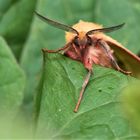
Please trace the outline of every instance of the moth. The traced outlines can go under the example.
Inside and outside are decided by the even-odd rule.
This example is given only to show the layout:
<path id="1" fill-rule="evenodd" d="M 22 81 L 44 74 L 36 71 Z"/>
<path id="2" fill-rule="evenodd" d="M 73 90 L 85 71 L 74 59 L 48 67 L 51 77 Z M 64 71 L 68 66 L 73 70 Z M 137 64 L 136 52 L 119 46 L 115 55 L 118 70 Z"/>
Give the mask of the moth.
<path id="1" fill-rule="evenodd" d="M 135 77 L 140 77 L 140 58 L 131 52 L 114 39 L 104 34 L 105 33 L 109 33 L 113 31 L 117 30 L 123 27 L 125 23 L 110 27 L 104 28 L 100 25 L 94 23 L 81 21 L 73 26 L 71 27 L 58 22 L 52 20 L 39 14 L 39 13 L 35 12 L 38 17 L 50 25 L 63 30 L 66 31 L 66 44 L 64 47 L 54 50 L 48 50 L 47 48 L 43 49 L 44 52 L 51 53 L 58 53 L 63 51 L 63 54 L 68 57 L 74 60 L 79 61 L 84 65 L 88 72 L 84 80 L 80 93 L 77 103 L 75 107 L 74 112 L 77 112 L 81 102 L 85 90 L 88 84 L 91 74 L 93 73 L 92 68 L 94 64 L 97 64 L 104 67 L 112 68 L 125 74 L 128 75 L 130 74 Z"/>

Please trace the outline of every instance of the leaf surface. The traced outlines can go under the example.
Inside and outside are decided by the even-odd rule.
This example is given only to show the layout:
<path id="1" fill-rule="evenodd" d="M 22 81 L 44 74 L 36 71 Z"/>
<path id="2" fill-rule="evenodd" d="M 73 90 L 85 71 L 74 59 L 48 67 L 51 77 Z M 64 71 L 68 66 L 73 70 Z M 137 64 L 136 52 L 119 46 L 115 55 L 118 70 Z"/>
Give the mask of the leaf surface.
<path id="1" fill-rule="evenodd" d="M 94 76 L 92 76 L 89 84 L 86 89 L 84 97 L 78 113 L 74 113 L 73 111 L 77 101 L 83 80 L 87 72 L 86 71 L 81 63 L 73 61 L 59 54 L 44 54 L 44 60 L 45 60 L 42 74 L 42 78 L 40 84 L 37 96 L 36 97 L 36 115 L 35 113 L 36 121 L 37 137 L 41 138 L 68 139 L 122 139 L 120 138 L 129 139 L 136 139 L 137 135 L 133 132 L 126 118 L 122 115 L 120 107 L 121 102 L 119 100 L 120 93 L 121 89 L 125 87 L 129 80 L 133 79 L 113 70 L 96 66 L 93 67 L 94 72 Z"/>

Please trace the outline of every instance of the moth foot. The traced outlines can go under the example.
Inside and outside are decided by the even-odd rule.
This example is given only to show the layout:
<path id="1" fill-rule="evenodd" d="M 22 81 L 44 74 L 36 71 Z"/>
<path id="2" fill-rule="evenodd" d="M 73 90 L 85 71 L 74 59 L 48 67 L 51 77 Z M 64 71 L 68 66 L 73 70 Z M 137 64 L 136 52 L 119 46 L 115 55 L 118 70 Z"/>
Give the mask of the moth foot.
<path id="1" fill-rule="evenodd" d="M 45 48 L 42 49 L 43 52 L 52 53 L 58 53 L 60 51 L 58 50 L 49 50 Z"/>
<path id="2" fill-rule="evenodd" d="M 127 75 L 131 75 L 133 73 L 129 71 L 125 71 L 121 69 L 117 70 Z"/>

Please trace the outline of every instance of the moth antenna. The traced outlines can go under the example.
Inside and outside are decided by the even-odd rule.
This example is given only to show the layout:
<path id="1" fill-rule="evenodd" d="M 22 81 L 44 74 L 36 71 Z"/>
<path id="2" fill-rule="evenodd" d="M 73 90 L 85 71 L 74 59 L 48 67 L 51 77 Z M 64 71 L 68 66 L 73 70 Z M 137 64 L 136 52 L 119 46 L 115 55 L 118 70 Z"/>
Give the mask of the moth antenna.
<path id="1" fill-rule="evenodd" d="M 50 25 L 63 30 L 66 31 L 71 32 L 78 35 L 79 34 L 78 31 L 71 27 L 60 23 L 52 20 L 48 18 L 43 16 L 37 12 L 35 10 L 35 14 L 42 20 L 46 22 Z"/>
<path id="2" fill-rule="evenodd" d="M 88 73 L 85 78 L 84 82 L 82 86 L 82 88 L 80 92 L 80 93 L 77 104 L 76 105 L 74 110 L 75 114 L 78 110 L 82 100 L 85 89 L 89 81 L 90 77 L 92 73 L 92 70 L 89 70 Z"/>
<path id="3" fill-rule="evenodd" d="M 112 32 L 121 28 L 126 24 L 124 23 L 120 24 L 119 25 L 106 28 L 97 29 L 91 30 L 86 33 L 86 35 L 91 35 L 97 32 L 101 32 L 106 33 Z"/>

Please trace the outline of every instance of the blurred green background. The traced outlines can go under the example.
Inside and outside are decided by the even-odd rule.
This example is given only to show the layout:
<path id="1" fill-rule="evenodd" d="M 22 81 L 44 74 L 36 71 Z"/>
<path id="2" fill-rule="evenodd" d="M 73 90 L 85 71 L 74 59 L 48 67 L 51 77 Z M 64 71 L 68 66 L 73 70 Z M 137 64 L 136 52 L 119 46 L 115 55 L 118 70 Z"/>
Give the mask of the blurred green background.
<path id="1" fill-rule="evenodd" d="M 37 92 L 38 86 L 40 82 L 40 78 L 42 74 L 43 56 L 41 50 L 43 48 L 53 49 L 62 47 L 65 43 L 65 39 L 64 32 L 55 28 L 51 27 L 36 17 L 34 13 L 35 10 L 39 12 L 39 13 L 52 19 L 71 26 L 81 20 L 93 22 L 101 24 L 106 27 L 119 24 L 125 22 L 126 24 L 123 29 L 116 32 L 111 33 L 112 37 L 117 40 L 130 50 L 136 54 L 140 53 L 140 48 L 139 44 L 140 38 L 140 29 L 139 25 L 140 19 L 140 0 L 117 0 L 119 1 L 113 0 L 56 0 L 55 1 L 49 0 L 0 0 L 0 60 L 0 85 L 0 106 L 1 119 L 3 123 L 0 127 L 1 130 L 0 137 L 32 137 L 32 123 L 34 115 L 33 116 L 34 108 L 34 104 L 33 99 Z M 133 136 L 127 139 L 139 139 L 139 138 L 129 130 L 128 136 Z M 62 137 L 65 139 L 74 139 L 68 135 Z M 121 136 L 115 137 L 121 140 Z M 87 132 L 87 134 L 91 135 L 91 132 Z M 80 138 L 81 133 L 80 133 L 78 138 Z M 41 134 L 41 127 L 39 131 Z M 84 127 L 83 125 L 78 127 Z M 95 131 L 94 131 L 96 136 L 96 129 Z M 13 122 L 15 122 L 14 127 Z M 127 137 L 124 136 L 126 140 Z M 94 136 L 91 137 L 94 139 Z"/>

